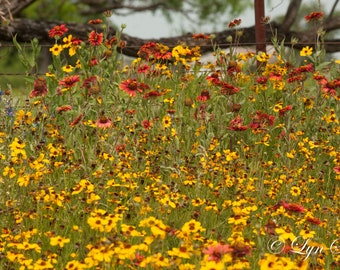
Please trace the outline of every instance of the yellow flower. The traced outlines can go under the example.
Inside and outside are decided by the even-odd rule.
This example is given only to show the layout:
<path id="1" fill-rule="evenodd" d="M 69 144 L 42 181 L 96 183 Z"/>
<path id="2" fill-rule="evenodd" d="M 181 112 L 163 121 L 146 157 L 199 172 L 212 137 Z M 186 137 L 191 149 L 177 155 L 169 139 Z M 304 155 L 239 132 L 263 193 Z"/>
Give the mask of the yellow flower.
<path id="1" fill-rule="evenodd" d="M 300 56 L 308 56 L 312 55 L 313 49 L 312 47 L 306 46 L 305 48 L 304 46 L 300 52 Z"/>
<path id="2" fill-rule="evenodd" d="M 56 246 L 58 245 L 60 247 L 64 247 L 65 243 L 69 243 L 70 241 L 70 239 L 68 238 L 64 238 L 60 236 L 54 236 L 56 237 L 51 237 L 50 239 L 50 243 L 52 246 Z"/>
<path id="3" fill-rule="evenodd" d="M 300 188 L 296 186 L 292 186 L 290 190 L 290 192 L 292 195 L 293 196 L 298 196 L 302 193 L 301 192 Z"/>
<path id="4" fill-rule="evenodd" d="M 51 48 L 49 49 L 52 53 L 54 56 L 59 56 L 63 49 L 63 46 L 61 45 L 56 44 Z"/>
<path id="5" fill-rule="evenodd" d="M 163 126 L 164 128 L 168 128 L 170 127 L 172 123 L 171 118 L 169 115 L 165 115 L 162 120 Z"/>
<path id="6" fill-rule="evenodd" d="M 64 72 L 69 73 L 73 71 L 74 69 L 75 68 L 71 65 L 65 65 L 67 66 L 63 66 L 62 69 Z"/>

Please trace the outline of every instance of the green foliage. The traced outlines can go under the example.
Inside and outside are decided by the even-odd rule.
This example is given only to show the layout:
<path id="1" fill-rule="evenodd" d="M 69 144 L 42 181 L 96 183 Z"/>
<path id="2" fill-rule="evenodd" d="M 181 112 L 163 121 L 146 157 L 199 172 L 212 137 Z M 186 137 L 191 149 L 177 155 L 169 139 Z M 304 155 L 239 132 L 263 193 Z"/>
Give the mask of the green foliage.
<path id="1" fill-rule="evenodd" d="M 79 43 L 56 38 L 52 64 L 46 76 L 32 76 L 33 86 L 28 88 L 28 100 L 18 105 L 10 91 L 0 91 L 0 230 L 0 265 L 7 269 L 138 269 L 282 269 L 283 265 L 293 269 L 307 268 L 330 269 L 339 266 L 336 250 L 323 248 L 321 253 L 309 254 L 305 247 L 330 247 L 339 236 L 338 205 L 340 173 L 339 64 L 335 62 L 324 64 L 320 52 L 305 48 L 300 52 L 302 64 L 292 57 L 288 60 L 281 45 L 275 40 L 276 57 L 265 54 L 226 52 L 216 49 L 214 63 L 200 63 L 200 48 L 181 44 L 170 50 L 166 45 L 149 42 L 139 49 L 140 58 L 125 66 L 120 55 L 120 33 L 108 40 L 105 34 L 91 32 L 89 40 Z M 30 54 L 14 40 L 22 61 L 28 69 L 35 66 L 35 53 Z M 32 41 L 33 53 L 40 46 Z"/>

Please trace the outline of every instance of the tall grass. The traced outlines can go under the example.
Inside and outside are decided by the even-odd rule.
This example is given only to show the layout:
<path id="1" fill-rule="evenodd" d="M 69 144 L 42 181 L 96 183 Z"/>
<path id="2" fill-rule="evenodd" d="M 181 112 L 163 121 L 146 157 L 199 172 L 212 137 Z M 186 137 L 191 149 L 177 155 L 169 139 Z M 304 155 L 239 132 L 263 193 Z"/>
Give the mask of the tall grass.
<path id="1" fill-rule="evenodd" d="M 130 65 L 123 66 L 118 53 L 124 44 L 119 35 L 110 38 L 95 32 L 89 33 L 89 41 L 80 41 L 68 34 L 66 28 L 60 26 L 49 33 L 57 43 L 51 50 L 53 63 L 45 77 L 32 77 L 27 101 L 19 107 L 14 105 L 11 91 L 1 91 L 0 172 L 0 209 L 1 213 L 0 264 L 6 269 L 303 269 L 336 269 L 340 263 L 338 254 L 340 161 L 339 154 L 339 68 L 337 63 L 320 61 L 320 52 L 305 47 L 301 52 L 302 64 L 277 53 L 271 62 L 272 55 L 248 53 L 224 53 L 216 49 L 215 63 L 200 63 L 199 48 L 180 44 L 172 50 L 163 44 L 149 43 L 140 48 L 139 57 Z M 19 49 L 24 62 L 26 56 Z"/>

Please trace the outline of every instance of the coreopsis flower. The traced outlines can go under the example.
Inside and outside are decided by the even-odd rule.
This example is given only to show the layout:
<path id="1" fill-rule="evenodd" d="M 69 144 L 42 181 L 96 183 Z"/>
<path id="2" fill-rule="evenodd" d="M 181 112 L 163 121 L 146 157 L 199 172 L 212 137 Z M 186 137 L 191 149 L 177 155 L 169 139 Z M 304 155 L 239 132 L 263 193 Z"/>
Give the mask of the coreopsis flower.
<path id="1" fill-rule="evenodd" d="M 162 119 L 163 127 L 165 128 L 169 128 L 171 126 L 172 122 L 171 117 L 169 115 L 165 115 Z"/>
<path id="2" fill-rule="evenodd" d="M 63 42 L 64 42 L 63 48 L 68 48 L 69 50 L 69 56 L 72 56 L 76 54 L 77 49 L 81 48 L 80 44 L 82 43 L 82 40 L 78 39 L 79 38 L 75 38 L 71 35 L 67 35 L 69 36 L 63 38 Z"/>
<path id="3" fill-rule="evenodd" d="M 321 19 L 322 19 L 322 18 L 324 14 L 323 12 L 311 12 L 311 13 L 305 16 L 304 17 L 307 22 L 313 21 L 317 21 Z"/>
<path id="4" fill-rule="evenodd" d="M 55 56 L 61 55 L 60 54 L 63 50 L 63 46 L 58 44 L 56 44 L 51 48 L 48 50 Z"/>
<path id="5" fill-rule="evenodd" d="M 62 67 L 62 70 L 67 73 L 71 73 L 74 69 L 75 68 L 71 65 L 66 65 Z"/>
<path id="6" fill-rule="evenodd" d="M 134 97 L 139 91 L 139 93 L 143 93 L 145 89 L 146 90 L 150 88 L 149 87 L 147 84 L 139 82 L 135 79 L 128 79 L 124 81 L 119 85 L 119 88 L 127 93 L 130 97 Z"/>
<path id="7" fill-rule="evenodd" d="M 306 46 L 305 47 L 304 46 L 300 52 L 300 56 L 308 56 L 312 55 L 313 49 L 312 47 Z"/>
<path id="8" fill-rule="evenodd" d="M 62 248 L 63 246 L 64 248 L 65 243 L 69 243 L 70 241 L 70 239 L 68 238 L 64 238 L 60 236 L 54 236 L 56 237 L 51 237 L 50 240 L 50 245 L 54 246 L 58 246 L 57 245 Z"/>
<path id="9" fill-rule="evenodd" d="M 34 88 L 31 92 L 29 96 L 31 98 L 39 96 L 46 96 L 47 92 L 47 86 L 45 78 L 41 77 L 40 77 L 34 81 Z"/>
<path id="10" fill-rule="evenodd" d="M 50 30 L 48 32 L 49 37 L 54 38 L 59 38 L 65 34 L 67 31 L 68 33 L 68 28 L 64 25 L 66 24 L 60 24 L 62 25 L 58 25 L 54 27 Z"/>
<path id="11" fill-rule="evenodd" d="M 103 41 L 103 33 L 98 33 L 94 30 L 90 32 L 89 37 L 88 39 L 91 45 L 94 46 L 99 46 Z"/>

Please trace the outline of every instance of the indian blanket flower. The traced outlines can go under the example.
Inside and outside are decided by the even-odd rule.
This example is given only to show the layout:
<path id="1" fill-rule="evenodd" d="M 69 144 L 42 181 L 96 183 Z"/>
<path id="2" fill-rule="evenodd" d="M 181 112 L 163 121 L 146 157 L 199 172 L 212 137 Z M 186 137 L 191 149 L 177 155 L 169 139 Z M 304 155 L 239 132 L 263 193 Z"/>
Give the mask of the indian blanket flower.
<path id="1" fill-rule="evenodd" d="M 302 48 L 300 52 L 300 56 L 308 56 L 312 55 L 313 49 L 312 47 L 306 46 Z"/>
<path id="2" fill-rule="evenodd" d="M 93 30 L 94 31 L 91 31 L 88 38 L 89 42 L 92 46 L 99 46 L 103 41 L 103 33 L 97 33 L 97 32 Z"/>
<path id="3" fill-rule="evenodd" d="M 83 118 L 83 114 L 81 114 L 78 116 L 77 117 L 74 121 L 70 123 L 70 126 L 73 127 L 77 125 L 82 119 Z"/>
<path id="4" fill-rule="evenodd" d="M 40 77 L 34 81 L 34 88 L 31 92 L 29 96 L 31 98 L 41 96 L 46 96 L 48 89 L 47 91 L 47 86 L 45 78 L 41 77 Z"/>
<path id="5" fill-rule="evenodd" d="M 304 17 L 307 22 L 313 21 L 317 21 L 323 18 L 324 13 L 322 12 L 311 12 L 311 13 L 305 16 Z"/>
<path id="6" fill-rule="evenodd" d="M 211 37 L 212 36 L 200 33 L 196 34 L 194 34 L 196 33 L 192 34 L 192 38 L 195 39 L 199 40 L 200 39 L 204 39 L 202 40 L 206 39 L 210 39 Z"/>
<path id="7" fill-rule="evenodd" d="M 58 109 L 56 109 L 58 113 L 61 113 L 66 111 L 70 111 L 72 108 L 72 106 L 70 105 L 64 105 L 62 106 L 56 108 Z"/>
<path id="8" fill-rule="evenodd" d="M 222 80 L 219 84 L 220 87 L 221 85 L 221 93 L 225 95 L 232 95 L 238 93 L 240 90 L 240 88 L 234 86 L 226 82 L 222 82 Z"/>
<path id="9" fill-rule="evenodd" d="M 235 118 L 230 121 L 228 129 L 230 130 L 239 131 L 243 131 L 248 129 L 248 126 L 244 126 L 243 124 L 243 120 L 240 115 L 237 115 L 236 118 Z"/>
<path id="10" fill-rule="evenodd" d="M 242 21 L 241 19 L 235 19 L 228 24 L 228 28 L 233 28 L 240 25 Z"/>
<path id="11" fill-rule="evenodd" d="M 142 124 L 143 128 L 147 130 L 151 128 L 152 126 L 152 122 L 146 119 L 145 118 L 142 122 Z"/>
<path id="12" fill-rule="evenodd" d="M 281 204 L 286 210 L 293 212 L 296 212 L 301 213 L 306 211 L 306 210 L 302 205 L 294 203 L 287 203 L 287 202 L 283 200 L 282 199 Z"/>
<path id="13" fill-rule="evenodd" d="M 107 128 L 111 126 L 112 125 L 112 121 L 104 115 L 103 111 L 100 117 L 95 123 L 96 127 L 101 128 Z"/>
<path id="14" fill-rule="evenodd" d="M 275 117 L 271 115 L 269 115 L 260 111 L 257 111 L 255 115 L 251 118 L 253 118 L 250 124 L 249 123 L 249 127 L 255 131 L 261 129 L 267 128 L 268 126 L 272 126 L 274 123 Z"/>
<path id="15" fill-rule="evenodd" d="M 71 88 L 71 87 L 75 86 L 75 85 L 78 81 L 79 83 L 80 77 L 79 75 L 74 75 L 72 76 L 68 76 L 64 78 L 65 79 L 59 81 L 59 85 L 62 86 L 64 86 L 66 88 Z"/>
<path id="16" fill-rule="evenodd" d="M 202 93 L 195 99 L 198 101 L 206 102 L 206 101 L 210 99 L 210 94 L 208 90 L 204 90 L 200 92 Z"/>
<path id="17" fill-rule="evenodd" d="M 160 43 L 151 42 L 147 42 L 149 43 L 144 44 L 139 50 L 137 54 L 139 57 L 147 61 L 153 62 L 156 61 L 161 61 L 170 60 L 172 56 L 170 50 L 169 52 L 169 47 Z"/>
<path id="18" fill-rule="evenodd" d="M 62 25 L 58 25 L 54 27 L 50 30 L 48 32 L 49 37 L 54 38 L 59 38 L 65 34 L 67 31 L 68 33 L 68 29 L 65 24 L 60 24 Z"/>
<path id="19" fill-rule="evenodd" d="M 88 23 L 89 24 L 90 24 L 94 25 L 103 23 L 103 20 L 99 19 L 91 19 L 93 20 L 89 20 Z"/>
<path id="20" fill-rule="evenodd" d="M 211 261 L 220 262 L 224 254 L 231 253 L 233 250 L 234 249 L 229 246 L 231 245 L 226 244 L 217 244 L 207 247 L 204 251 L 203 249 L 203 253 L 208 255 L 208 260 Z"/>
<path id="21" fill-rule="evenodd" d="M 150 88 L 149 87 L 147 84 L 140 82 L 139 82 L 135 79 L 128 79 L 126 80 L 121 82 L 121 83 L 119 86 L 119 88 L 125 92 L 131 97 L 135 97 L 138 92 L 141 93 L 142 93 L 146 90 Z"/>

